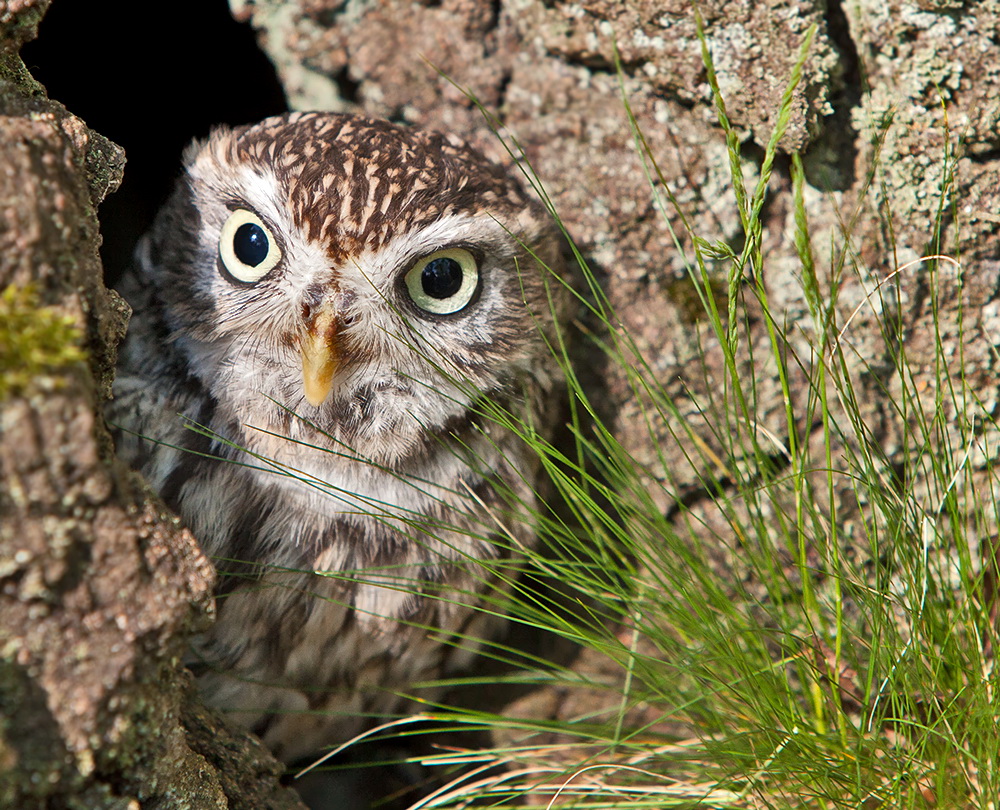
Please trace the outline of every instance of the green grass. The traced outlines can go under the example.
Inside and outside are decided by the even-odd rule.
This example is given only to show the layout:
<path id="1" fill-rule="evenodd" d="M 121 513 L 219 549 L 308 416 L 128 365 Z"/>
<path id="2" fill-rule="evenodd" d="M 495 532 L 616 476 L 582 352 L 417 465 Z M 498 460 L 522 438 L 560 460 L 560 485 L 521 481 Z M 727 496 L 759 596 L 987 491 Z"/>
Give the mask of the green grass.
<path id="1" fill-rule="evenodd" d="M 456 680 L 466 688 L 528 687 L 573 697 L 556 717 L 523 717 L 428 704 L 426 714 L 454 728 L 487 730 L 498 742 L 494 749 L 445 750 L 420 761 L 459 768 L 453 781 L 413 807 L 476 807 L 992 808 L 1000 795 L 998 709 L 992 676 L 995 629 L 991 616 L 996 563 L 979 545 L 993 534 L 997 509 L 992 469 L 972 458 L 992 456 L 981 423 L 994 423 L 961 363 L 966 324 L 961 312 L 946 345 L 937 307 L 940 281 L 962 285 L 958 251 L 941 243 L 942 221 L 953 205 L 954 154 L 947 150 L 938 221 L 931 224 L 932 257 L 886 275 L 852 308 L 840 296 L 866 277 L 853 242 L 862 203 L 832 244 L 814 245 L 801 158 L 790 159 L 800 294 L 810 313 L 808 348 L 769 301 L 761 215 L 780 140 L 812 35 L 806 37 L 753 189 L 744 181 L 739 143 L 704 49 L 745 241 L 739 256 L 708 234 L 689 233 L 688 282 L 711 329 L 702 350 L 721 359 L 722 385 L 699 380 L 696 415 L 680 411 L 624 331 L 580 255 L 579 304 L 591 333 L 582 339 L 628 378 L 663 463 L 648 470 L 622 446 L 575 375 L 571 348 L 552 346 L 565 362 L 569 399 L 569 441 L 557 447 L 524 430 L 544 469 L 543 501 L 531 517 L 544 543 L 527 554 L 527 576 L 490 599 L 485 609 L 507 612 L 514 627 L 569 640 L 582 648 L 575 667 L 517 651 L 515 642 L 486 642 L 487 654 L 507 664 L 507 671 Z M 926 277 L 937 336 L 932 368 L 911 366 L 897 297 L 899 274 L 918 272 Z M 781 435 L 761 426 L 762 369 L 775 376 L 783 403 Z M 687 463 L 701 475 L 695 496 L 680 499 L 673 453 L 659 439 L 666 433 L 677 447 L 692 448 Z M 881 406 L 902 437 L 891 453 L 879 441 L 869 377 L 882 381 Z M 860 330 L 896 363 L 889 372 L 872 370 L 853 344 Z M 625 100 L 651 184 L 677 205 Z M 865 194 L 878 195 L 878 154 L 865 184 Z M 751 331 L 748 306 L 759 312 L 766 339 Z"/>

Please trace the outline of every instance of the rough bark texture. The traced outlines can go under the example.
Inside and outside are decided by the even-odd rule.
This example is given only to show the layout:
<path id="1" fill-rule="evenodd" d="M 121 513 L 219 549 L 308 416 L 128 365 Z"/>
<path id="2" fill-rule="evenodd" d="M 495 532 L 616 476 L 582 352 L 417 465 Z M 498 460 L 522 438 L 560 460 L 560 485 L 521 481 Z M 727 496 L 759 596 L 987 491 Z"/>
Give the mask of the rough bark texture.
<path id="1" fill-rule="evenodd" d="M 198 709 L 179 663 L 185 633 L 208 620 L 213 572 L 191 535 L 142 490 L 137 479 L 115 462 L 99 408 L 109 391 L 116 346 L 124 332 L 128 308 L 102 285 L 95 205 L 120 182 L 124 153 L 47 96 L 25 71 L 17 51 L 34 33 L 48 1 L 0 2 L 0 291 L 5 290 L 5 346 L 0 346 L 7 381 L 0 407 L 0 806 L 12 808 L 225 808 L 300 807 L 295 797 L 276 784 L 280 768 L 255 741 L 226 732 L 219 718 Z M 46 329 L 72 339 L 85 353 L 42 343 L 33 348 L 17 342 L 27 334 L 45 336 Z M 33 364 L 29 380 L 16 376 L 18 360 Z M 11 324 L 26 325 L 18 335 Z"/>
<path id="2" fill-rule="evenodd" d="M 594 380 L 622 444 L 648 471 L 659 506 L 669 512 L 682 496 L 713 538 L 731 536 L 729 524 L 714 502 L 698 495 L 703 481 L 716 475 L 724 413 L 710 411 L 729 372 L 684 269 L 693 232 L 741 251 L 743 237 L 725 143 L 712 99 L 691 3 L 602 0 L 567 2 L 448 0 L 443 2 L 310 0 L 230 0 L 237 18 L 252 22 L 279 71 L 293 108 L 349 108 L 458 133 L 498 160 L 506 156 L 465 89 L 497 116 L 503 134 L 514 135 L 601 282 L 621 323 L 678 409 L 651 428 L 623 369 L 612 366 Z M 931 513 L 942 496 L 908 464 L 919 449 L 904 441 L 907 425 L 891 402 L 903 402 L 902 382 L 918 394 L 907 404 L 909 425 L 940 407 L 950 408 L 945 430 L 929 438 L 934 448 L 959 447 L 974 423 L 981 439 L 970 458 L 978 485 L 987 486 L 1000 437 L 990 419 L 1000 394 L 996 345 L 1000 331 L 998 68 L 1000 4 L 943 0 L 857 2 L 722 0 L 700 4 L 705 37 L 732 122 L 743 144 L 743 169 L 751 189 L 807 30 L 817 26 L 780 151 L 801 153 L 808 181 L 803 191 L 823 297 L 837 285 L 836 320 L 841 325 L 860 306 L 845 335 L 846 363 L 874 444 L 886 452 L 886 486 L 900 485 L 898 471 L 907 468 L 907 490 L 924 496 Z M 802 288 L 788 160 L 779 156 L 763 215 L 764 284 L 770 307 L 798 358 L 812 357 L 817 335 Z M 776 464 L 788 431 L 780 381 L 760 307 L 748 291 L 742 303 L 741 375 L 756 380 L 755 416 L 763 437 L 774 437 Z M 625 96 L 680 208 L 657 204 L 639 157 L 622 98 Z M 846 538 L 867 518 L 846 477 L 835 493 Z M 939 251 L 963 258 L 961 275 L 944 263 L 932 278 L 927 264 L 915 264 L 873 295 L 876 285 L 904 263 Z M 956 374 L 960 358 L 972 397 L 960 408 L 950 401 L 940 369 Z M 788 369 L 797 412 L 805 413 L 806 378 L 793 362 Z M 535 695 L 530 713 L 575 714 L 553 696 Z M 995 516 L 969 514 L 975 537 L 995 531 Z M 713 269 L 724 297 L 728 259 Z M 817 424 L 797 428 L 822 448 Z M 903 345 L 912 378 L 899 371 Z M 851 449 L 833 446 L 834 459 Z"/>

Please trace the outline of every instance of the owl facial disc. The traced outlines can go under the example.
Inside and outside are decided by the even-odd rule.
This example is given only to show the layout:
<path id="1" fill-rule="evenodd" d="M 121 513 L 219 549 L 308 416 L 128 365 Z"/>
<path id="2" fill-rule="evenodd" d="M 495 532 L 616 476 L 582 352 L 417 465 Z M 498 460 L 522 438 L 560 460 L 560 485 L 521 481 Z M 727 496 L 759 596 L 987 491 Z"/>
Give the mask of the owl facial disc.
<path id="1" fill-rule="evenodd" d="M 333 379 L 339 364 L 339 354 L 338 337 L 341 325 L 331 301 L 326 301 L 307 326 L 300 339 L 300 348 L 302 360 L 304 392 L 307 401 L 315 407 L 319 407 L 326 399 L 332 387 Z"/>

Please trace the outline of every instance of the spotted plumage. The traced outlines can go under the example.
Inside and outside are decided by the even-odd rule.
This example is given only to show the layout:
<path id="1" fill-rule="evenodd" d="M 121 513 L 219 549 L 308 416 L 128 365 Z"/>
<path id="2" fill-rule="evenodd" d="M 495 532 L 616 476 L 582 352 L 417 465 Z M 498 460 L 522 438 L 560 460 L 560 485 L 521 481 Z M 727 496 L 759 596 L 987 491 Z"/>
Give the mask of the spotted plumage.
<path id="1" fill-rule="evenodd" d="M 307 113 L 272 118 L 254 126 L 219 130 L 186 151 L 184 175 L 137 251 L 136 266 L 121 288 L 134 310 L 108 420 L 116 427 L 119 453 L 140 470 L 190 527 L 220 570 L 217 623 L 194 643 L 196 669 L 205 697 L 261 736 L 279 756 L 290 760 L 343 740 L 373 720 L 400 709 L 399 692 L 462 665 L 474 644 L 459 641 L 489 635 L 491 619 L 472 607 L 497 584 L 481 562 L 505 558 L 533 541 L 528 522 L 518 516 L 532 507 L 536 463 L 520 438 L 489 415 L 495 407 L 544 432 L 561 375 L 548 347 L 560 294 L 558 241 L 548 217 L 509 174 L 452 137 L 350 115 Z"/>

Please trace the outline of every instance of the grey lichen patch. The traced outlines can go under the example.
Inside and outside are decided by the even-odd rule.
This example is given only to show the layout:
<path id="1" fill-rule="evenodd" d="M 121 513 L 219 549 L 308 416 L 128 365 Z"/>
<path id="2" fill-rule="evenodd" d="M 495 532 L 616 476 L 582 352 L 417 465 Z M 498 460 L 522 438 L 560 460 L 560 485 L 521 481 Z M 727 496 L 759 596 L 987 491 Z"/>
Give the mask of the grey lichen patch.
<path id="1" fill-rule="evenodd" d="M 801 150 L 821 132 L 823 119 L 833 112 L 830 98 L 842 82 L 840 58 L 827 34 L 823 5 L 809 0 L 788 3 L 788 12 L 776 15 L 770 5 L 743 1 L 730 3 L 706 2 L 697 7 L 702 17 L 704 42 L 710 54 L 732 123 L 745 135 L 764 147 L 776 125 L 776 112 L 811 26 L 818 30 L 805 61 L 802 80 L 793 97 L 791 120 L 780 145 L 786 152 Z M 516 23 L 525 39 L 538 41 L 548 53 L 592 70 L 617 71 L 618 67 L 643 81 L 662 94 L 704 111 L 709 122 L 714 116 L 694 6 L 687 4 L 622 3 L 615 0 L 596 0 L 581 4 L 532 4 L 521 9 Z"/>
<path id="2" fill-rule="evenodd" d="M 903 2 L 891 14 L 884 3 L 866 2 L 844 6 L 862 48 L 869 74 L 870 90 L 852 111 L 853 122 L 868 150 L 863 159 L 879 165 L 878 181 L 883 193 L 881 220 L 891 216 L 899 263 L 917 258 L 937 240 L 935 223 L 954 203 L 963 204 L 968 196 L 963 178 L 979 175 L 980 169 L 966 158 L 989 162 L 1000 142 L 996 125 L 1000 115 L 1000 65 L 995 58 L 995 33 L 1000 22 L 1000 11 L 992 4 L 967 4 L 961 16 L 941 4 Z M 996 227 L 989 217 L 968 223 L 978 232 L 989 233 Z"/>
<path id="3" fill-rule="evenodd" d="M 65 315 L 52 308 L 39 306 L 38 292 L 31 286 L 21 287 L 10 285 L 0 294 L 0 401 L 44 385 L 59 385 L 61 381 L 54 378 L 53 374 L 85 359 L 85 353 L 80 347 L 82 334 L 73 317 Z"/>

